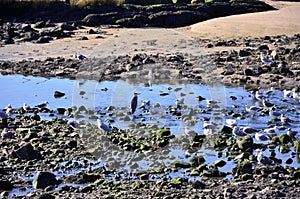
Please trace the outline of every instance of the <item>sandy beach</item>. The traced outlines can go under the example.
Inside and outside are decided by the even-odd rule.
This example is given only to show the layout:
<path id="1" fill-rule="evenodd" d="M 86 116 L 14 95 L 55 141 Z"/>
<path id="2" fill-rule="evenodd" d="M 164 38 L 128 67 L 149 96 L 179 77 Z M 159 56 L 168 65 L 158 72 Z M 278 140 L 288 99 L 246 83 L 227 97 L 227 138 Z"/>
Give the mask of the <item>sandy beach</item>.
<path id="1" fill-rule="evenodd" d="M 172 44 L 173 40 L 168 38 L 173 32 L 177 32 L 186 39 L 193 38 L 196 40 L 201 39 L 218 40 L 237 38 L 250 38 L 279 35 L 284 35 L 291 36 L 299 32 L 300 28 L 300 12 L 300 3 L 294 2 L 270 1 L 265 2 L 280 10 L 256 13 L 237 15 L 213 19 L 195 24 L 187 27 L 171 29 L 161 29 L 160 33 L 157 32 L 160 40 L 164 40 L 164 42 Z M 75 31 L 75 35 L 71 38 L 59 39 L 46 44 L 33 44 L 28 42 L 10 45 L 7 45 L 0 47 L 0 60 L 44 59 L 47 57 L 54 57 L 61 56 L 69 59 L 76 51 L 88 56 L 94 54 L 95 47 L 104 44 L 106 49 L 114 48 L 108 43 L 112 40 L 122 34 L 118 41 L 121 46 L 135 45 L 136 47 L 138 41 L 133 37 L 127 37 L 126 34 L 131 34 L 133 29 L 123 28 L 113 28 L 99 27 L 97 31 L 104 31 L 105 34 L 100 39 L 93 35 L 86 34 L 90 27 L 85 27 L 85 29 L 80 29 Z M 155 38 L 155 34 L 143 32 L 143 40 L 146 41 Z M 89 40 L 81 40 L 82 36 L 86 36 Z"/>

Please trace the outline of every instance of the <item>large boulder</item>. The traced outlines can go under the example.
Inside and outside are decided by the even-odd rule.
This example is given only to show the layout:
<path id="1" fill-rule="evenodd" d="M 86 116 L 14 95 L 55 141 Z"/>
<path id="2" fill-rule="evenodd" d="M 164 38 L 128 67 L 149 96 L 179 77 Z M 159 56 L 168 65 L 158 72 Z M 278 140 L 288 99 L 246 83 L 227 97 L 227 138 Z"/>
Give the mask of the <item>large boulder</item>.
<path id="1" fill-rule="evenodd" d="M 13 151 L 12 154 L 13 157 L 25 160 L 42 159 L 42 157 L 40 153 L 40 152 L 37 151 L 33 149 L 33 146 L 29 143 L 24 145 L 18 149 Z"/>
<path id="2" fill-rule="evenodd" d="M 115 22 L 115 18 L 118 14 L 118 12 L 109 12 L 111 13 L 97 14 L 90 14 L 85 17 L 82 21 L 85 25 L 92 26 L 96 26 L 106 24 L 113 24 Z"/>
<path id="3" fill-rule="evenodd" d="M 185 10 L 187 11 L 179 11 L 175 12 L 169 11 L 164 11 L 152 14 L 149 17 L 151 26 L 162 27 L 177 27 L 184 26 L 199 22 L 199 21 L 203 21 L 209 18 L 210 18 L 206 13 L 202 13 L 194 11 L 189 11 Z"/>
<path id="4" fill-rule="evenodd" d="M 36 176 L 34 180 L 33 181 L 33 187 L 36 189 L 44 189 L 49 186 L 54 186 L 58 184 L 59 184 L 59 182 L 56 178 L 54 174 L 49 172 L 41 172 L 39 171 Z"/>

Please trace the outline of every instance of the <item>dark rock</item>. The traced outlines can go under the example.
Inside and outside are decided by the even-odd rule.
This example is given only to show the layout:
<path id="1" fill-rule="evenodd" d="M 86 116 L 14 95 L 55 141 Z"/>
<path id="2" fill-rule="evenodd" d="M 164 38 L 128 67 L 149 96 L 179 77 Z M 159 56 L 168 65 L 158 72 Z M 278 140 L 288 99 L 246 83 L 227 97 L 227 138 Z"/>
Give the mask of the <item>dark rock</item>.
<path id="1" fill-rule="evenodd" d="M 49 36 L 41 36 L 41 38 L 40 36 L 36 42 L 37 43 L 48 43 L 52 40 L 54 40 Z"/>
<path id="2" fill-rule="evenodd" d="M 55 196 L 54 196 L 50 194 L 46 193 L 44 194 L 43 194 L 39 196 L 38 195 L 38 199 L 55 199 Z"/>
<path id="3" fill-rule="evenodd" d="M 205 163 L 205 160 L 203 156 L 195 156 L 193 157 L 189 160 L 189 164 L 190 163 L 192 167 L 197 167 L 203 163 Z"/>
<path id="4" fill-rule="evenodd" d="M 227 126 L 223 125 L 220 130 L 221 133 L 224 134 L 231 134 L 232 132 L 232 128 L 231 128 Z"/>
<path id="5" fill-rule="evenodd" d="M 61 29 L 62 30 L 72 31 L 78 29 L 74 26 L 66 23 L 63 23 L 63 25 L 62 23 L 60 27 Z"/>
<path id="6" fill-rule="evenodd" d="M 160 27 L 177 27 L 184 26 L 201 21 L 203 21 L 209 18 L 209 16 L 205 13 L 204 13 L 185 10 L 181 11 L 174 12 L 168 11 L 164 11 L 152 14 L 149 17 L 149 23 L 151 26 Z"/>
<path id="7" fill-rule="evenodd" d="M 6 180 L 0 180 L 0 190 L 12 190 L 13 189 L 13 185 L 10 181 Z"/>
<path id="8" fill-rule="evenodd" d="M 244 75 L 249 76 L 254 76 L 254 73 L 252 69 L 247 68 L 245 69 L 244 70 Z"/>
<path id="9" fill-rule="evenodd" d="M 37 151 L 33 149 L 32 145 L 29 143 L 27 144 L 26 144 L 18 149 L 13 151 L 12 154 L 13 157 L 26 160 L 41 159 L 42 159 L 42 158 L 41 154 Z"/>
<path id="10" fill-rule="evenodd" d="M 226 162 L 223 160 L 216 160 L 214 163 L 215 166 L 218 167 L 222 167 L 226 165 Z"/>
<path id="11" fill-rule="evenodd" d="M 63 34 L 63 30 L 61 28 L 55 27 L 47 27 L 49 28 L 44 28 L 40 31 L 40 35 L 43 36 L 57 37 L 61 37 Z"/>
<path id="12" fill-rule="evenodd" d="M 262 51 L 265 50 L 269 50 L 269 49 L 268 45 L 262 45 L 258 47 L 258 50 Z"/>
<path id="13" fill-rule="evenodd" d="M 94 29 L 89 29 L 87 33 L 90 34 L 96 34 L 96 31 L 92 30 Z"/>
<path id="14" fill-rule="evenodd" d="M 246 50 L 240 50 L 238 54 L 240 57 L 250 56 L 251 54 L 252 53 Z"/>
<path id="15" fill-rule="evenodd" d="M 33 181 L 33 187 L 36 189 L 44 189 L 49 186 L 55 186 L 60 183 L 59 182 L 56 178 L 54 174 L 49 172 L 43 172 L 39 171 L 36 176 L 34 180 Z"/>
<path id="16" fill-rule="evenodd" d="M 64 108 L 57 108 L 56 111 L 58 114 L 64 114 L 66 111 L 66 109 Z"/>
<path id="17" fill-rule="evenodd" d="M 189 168 L 191 165 L 189 163 L 178 161 L 173 161 L 175 162 L 171 162 L 171 165 L 175 168 Z"/>
<path id="18" fill-rule="evenodd" d="M 54 97 L 57 98 L 59 98 L 65 96 L 65 93 L 59 91 L 55 91 L 54 93 Z"/>
<path id="19" fill-rule="evenodd" d="M 88 37 L 84 36 L 83 36 L 79 39 L 82 40 L 89 40 Z"/>
<path id="20" fill-rule="evenodd" d="M 205 184 L 202 182 L 198 180 L 197 180 L 193 182 L 192 183 L 192 187 L 195 189 L 204 189 L 205 188 Z"/>
<path id="21" fill-rule="evenodd" d="M 90 14 L 85 17 L 82 21 L 85 25 L 92 26 L 97 26 L 107 24 L 113 24 L 114 22 L 113 20 L 118 13 L 116 12 L 110 12 L 112 13 L 96 14 Z"/>
<path id="22" fill-rule="evenodd" d="M 40 35 L 34 31 L 29 31 L 25 33 L 24 36 L 24 41 L 30 41 L 39 39 Z"/>

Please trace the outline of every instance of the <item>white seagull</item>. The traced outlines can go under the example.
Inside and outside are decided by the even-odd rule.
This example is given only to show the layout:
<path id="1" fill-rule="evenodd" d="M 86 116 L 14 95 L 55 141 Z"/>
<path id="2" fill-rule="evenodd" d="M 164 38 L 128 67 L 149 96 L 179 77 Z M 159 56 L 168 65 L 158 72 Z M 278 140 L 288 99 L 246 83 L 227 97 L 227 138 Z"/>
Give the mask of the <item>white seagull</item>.
<path id="1" fill-rule="evenodd" d="M 240 136 L 245 136 L 248 134 L 244 132 L 239 128 L 240 127 L 235 126 L 232 131 L 232 134 L 237 137 Z"/>
<path id="2" fill-rule="evenodd" d="M 289 124 L 287 123 L 292 122 L 292 120 L 285 116 L 283 115 L 285 114 L 281 114 L 281 115 L 280 119 L 283 124 Z"/>
<path id="3" fill-rule="evenodd" d="M 272 128 L 268 128 L 263 131 L 270 137 L 273 137 L 277 135 L 278 131 L 278 127 L 276 126 Z"/>
<path id="4" fill-rule="evenodd" d="M 87 57 L 77 52 L 76 52 L 74 56 L 76 58 L 82 61 L 86 59 L 87 59 Z"/>
<path id="5" fill-rule="evenodd" d="M 27 112 L 30 110 L 30 106 L 25 103 L 24 102 L 23 107 L 24 111 Z"/>
<path id="6" fill-rule="evenodd" d="M 263 155 L 262 151 L 258 149 L 257 152 L 257 159 L 258 163 L 265 164 L 265 165 L 269 165 L 274 163 L 275 162 L 268 157 L 264 155 Z"/>
<path id="7" fill-rule="evenodd" d="M 260 58 L 263 63 L 273 63 L 273 61 L 268 58 L 262 53 L 261 52 Z"/>
<path id="8" fill-rule="evenodd" d="M 269 137 L 267 136 L 263 133 L 258 132 L 256 133 L 255 134 L 255 138 L 258 142 L 259 140 L 260 142 L 269 140 Z"/>
<path id="9" fill-rule="evenodd" d="M 291 95 L 293 91 L 285 89 L 283 90 L 284 98 L 292 97 L 291 96 Z"/>
<path id="10" fill-rule="evenodd" d="M 110 128 L 99 119 L 97 119 L 97 122 L 98 128 L 106 132 L 112 132 L 111 128 Z"/>
<path id="11" fill-rule="evenodd" d="M 12 114 L 13 110 L 12 106 L 10 105 L 12 104 L 8 104 L 5 108 L 5 110 L 6 114 L 10 116 Z"/>
<path id="12" fill-rule="evenodd" d="M 274 104 L 270 102 L 266 99 L 262 99 L 262 102 L 265 107 L 269 108 L 274 106 Z"/>
<path id="13" fill-rule="evenodd" d="M 253 117 L 254 115 L 254 114 L 260 110 L 261 110 L 261 108 L 256 106 L 250 106 L 249 109 L 247 105 L 245 105 L 246 111 L 250 112 L 252 115 Z"/>
<path id="14" fill-rule="evenodd" d="M 287 135 L 293 138 L 297 135 L 298 132 L 296 131 L 292 131 L 291 128 L 288 128 L 287 132 L 286 133 Z"/>
<path id="15" fill-rule="evenodd" d="M 226 119 L 226 122 L 227 126 L 231 127 L 232 128 L 236 126 L 237 126 L 237 121 L 234 119 Z"/>

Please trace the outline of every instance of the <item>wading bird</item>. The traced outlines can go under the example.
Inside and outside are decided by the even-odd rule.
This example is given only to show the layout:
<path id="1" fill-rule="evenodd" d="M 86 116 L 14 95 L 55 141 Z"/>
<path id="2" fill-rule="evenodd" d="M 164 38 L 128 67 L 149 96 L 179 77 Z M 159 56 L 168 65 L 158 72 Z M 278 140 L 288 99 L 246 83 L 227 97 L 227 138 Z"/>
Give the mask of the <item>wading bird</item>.
<path id="1" fill-rule="evenodd" d="M 137 107 L 138 99 L 138 94 L 140 93 L 135 92 L 132 98 L 131 97 L 130 106 L 130 113 L 133 114 L 134 114 L 135 111 Z"/>

